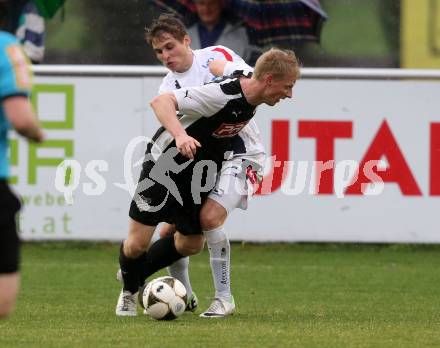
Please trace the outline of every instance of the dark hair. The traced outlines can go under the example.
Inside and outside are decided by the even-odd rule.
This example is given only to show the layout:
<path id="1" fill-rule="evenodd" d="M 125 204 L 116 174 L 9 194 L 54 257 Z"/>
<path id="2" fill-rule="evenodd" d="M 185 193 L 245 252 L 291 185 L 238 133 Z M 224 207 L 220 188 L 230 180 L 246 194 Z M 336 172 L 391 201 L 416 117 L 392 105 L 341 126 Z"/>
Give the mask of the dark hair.
<path id="1" fill-rule="evenodd" d="M 0 0 L 0 30 L 6 30 L 7 28 L 8 20 L 8 16 L 10 9 L 10 5 L 11 5 L 9 0 Z"/>
<path id="2" fill-rule="evenodd" d="M 172 14 L 161 14 L 157 19 L 153 20 L 152 24 L 148 27 L 145 28 L 145 38 L 148 44 L 151 45 L 153 39 L 157 38 L 165 33 L 169 34 L 179 41 L 183 43 L 184 36 L 188 34 L 185 26 L 182 21 Z"/>

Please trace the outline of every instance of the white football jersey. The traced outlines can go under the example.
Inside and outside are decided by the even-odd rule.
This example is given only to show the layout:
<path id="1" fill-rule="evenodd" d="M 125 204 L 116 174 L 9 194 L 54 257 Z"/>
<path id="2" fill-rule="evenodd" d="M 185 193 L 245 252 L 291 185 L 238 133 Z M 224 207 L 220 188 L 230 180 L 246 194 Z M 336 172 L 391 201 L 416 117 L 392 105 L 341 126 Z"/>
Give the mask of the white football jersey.
<path id="1" fill-rule="evenodd" d="M 200 86 L 212 82 L 216 77 L 210 73 L 208 65 L 210 61 L 217 59 L 224 60 L 228 62 L 225 67 L 224 75 L 229 75 L 236 70 L 252 71 L 253 69 L 245 63 L 245 61 L 231 50 L 223 46 L 213 46 L 193 51 L 194 57 L 192 66 L 186 72 L 180 73 L 170 71 L 165 77 L 159 89 L 160 94 L 187 87 Z M 234 153 L 234 157 L 239 157 L 253 161 L 263 166 L 265 159 L 265 150 L 260 137 L 260 133 L 256 123 L 253 118 L 238 134 L 245 144 L 245 152 L 240 153 L 238 152 Z"/>

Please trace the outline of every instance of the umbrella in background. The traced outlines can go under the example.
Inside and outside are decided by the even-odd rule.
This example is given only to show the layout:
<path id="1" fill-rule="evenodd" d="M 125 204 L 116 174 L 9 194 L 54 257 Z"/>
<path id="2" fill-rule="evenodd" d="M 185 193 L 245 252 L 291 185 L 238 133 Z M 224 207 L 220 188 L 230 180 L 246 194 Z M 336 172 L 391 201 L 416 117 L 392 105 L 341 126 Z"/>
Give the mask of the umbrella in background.
<path id="1" fill-rule="evenodd" d="M 149 0 L 152 4 L 156 6 L 160 11 L 173 13 L 179 17 L 187 26 L 194 24 L 197 20 L 196 8 L 193 0 Z"/>
<path id="2" fill-rule="evenodd" d="M 306 41 L 319 41 L 321 31 L 323 22 L 327 19 L 327 15 L 322 9 L 318 0 L 225 0 L 225 8 L 228 13 L 233 13 L 234 16 L 243 21 L 248 28 L 249 36 L 251 43 L 262 47 L 272 45 L 289 46 Z M 197 20 L 196 10 L 193 0 L 148 0 L 162 10 L 175 13 L 189 26 Z"/>
<path id="3" fill-rule="evenodd" d="M 31 0 L 34 2 L 38 9 L 40 15 L 47 19 L 51 19 L 56 13 L 59 9 L 59 8 L 63 6 L 65 0 Z"/>
<path id="4" fill-rule="evenodd" d="M 286 45 L 306 41 L 319 41 L 322 25 L 327 16 L 322 9 L 318 0 L 308 0 L 292 1 L 280 0 L 266 1 L 262 0 L 258 1 L 248 0 L 230 0 L 230 6 L 248 26 L 251 39 L 256 44 L 260 46 L 273 45 Z"/>

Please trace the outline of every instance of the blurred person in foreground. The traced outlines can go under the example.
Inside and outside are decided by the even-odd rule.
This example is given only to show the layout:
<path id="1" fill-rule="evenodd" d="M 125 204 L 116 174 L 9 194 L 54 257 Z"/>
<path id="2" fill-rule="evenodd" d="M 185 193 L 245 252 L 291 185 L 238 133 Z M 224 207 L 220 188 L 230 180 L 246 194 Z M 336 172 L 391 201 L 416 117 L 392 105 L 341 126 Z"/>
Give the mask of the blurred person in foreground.
<path id="1" fill-rule="evenodd" d="M 20 208 L 20 201 L 11 191 L 8 184 L 9 166 L 7 151 L 8 151 L 8 142 L 7 133 L 11 125 L 21 135 L 32 141 L 39 142 L 43 141 L 43 133 L 39 125 L 28 97 L 31 89 L 31 74 L 27 59 L 15 37 L 3 30 L 6 20 L 8 1 L 0 0 L 0 133 L 0 318 L 8 316 L 14 307 L 19 288 L 19 254 L 20 242 L 17 232 L 16 215 Z"/>
<path id="2" fill-rule="evenodd" d="M 248 64 L 253 65 L 258 57 L 262 52 L 259 48 L 250 44 L 247 31 L 241 20 L 234 21 L 229 18 L 227 12 L 224 8 L 224 0 L 194 0 L 197 14 L 199 19 L 197 23 L 188 28 L 188 33 L 191 38 L 191 48 L 198 49 L 216 45 L 222 45 L 231 49 L 245 60 Z"/>
<path id="3" fill-rule="evenodd" d="M 200 218 L 202 230 L 207 242 L 215 291 L 214 307 L 210 306 L 201 316 L 206 317 L 220 317 L 232 314 L 235 309 L 235 304 L 230 285 L 230 244 L 224 226 L 227 216 L 236 208 L 247 209 L 248 201 L 254 192 L 255 181 L 262 177 L 262 173 L 265 157 L 265 150 L 259 135 L 259 131 L 255 121 L 251 120 L 238 135 L 243 150 L 237 152 L 227 161 L 223 165 L 217 180 L 215 187 L 209 195 L 200 212 Z M 170 71 L 163 80 L 159 90 L 159 94 L 186 87 L 199 86 L 212 82 L 216 77 L 210 72 L 211 64 L 217 66 L 216 75 L 231 74 L 235 70 L 239 69 L 252 70 L 235 52 L 224 46 L 212 46 L 198 50 L 191 50 L 190 45 L 191 39 L 188 35 L 185 27 L 180 20 L 170 14 L 163 14 L 151 24 L 146 33 L 146 40 L 152 47 L 158 58 Z M 198 301 L 190 282 L 188 270 L 189 258 L 185 257 L 169 266 L 168 270 L 171 275 L 181 281 L 186 286 L 189 301 L 186 310 L 194 312 L 197 307 Z M 246 160 L 252 162 L 252 168 L 259 168 L 254 178 L 252 170 L 246 173 L 241 171 L 241 163 Z M 163 224 L 160 231 L 161 237 L 165 237 L 175 232 L 174 226 Z M 228 183 L 232 187 L 241 187 L 240 193 L 235 189 L 226 190 L 222 188 Z M 131 306 L 132 311 L 117 310 L 117 313 L 127 313 L 136 314 L 135 307 Z M 125 304 L 121 299 L 120 305 Z"/>
<path id="4" fill-rule="evenodd" d="M 210 193 L 206 183 L 214 183 L 224 161 L 237 151 L 243 150 L 243 144 L 238 135 L 255 114 L 257 106 L 264 103 L 271 106 L 276 104 L 282 99 L 292 97 L 292 89 L 299 76 L 299 64 L 293 51 L 271 49 L 259 57 L 253 72 L 241 69 L 220 81 L 197 87 L 187 87 L 164 93 L 154 98 L 151 103 L 154 113 L 162 126 L 148 145 L 139 182 L 131 204 L 128 236 L 121 246 L 119 260 L 123 278 L 123 285 L 116 310 L 117 315 L 136 315 L 136 294 L 144 280 L 159 270 L 186 256 L 197 254 L 203 249 L 204 237 L 200 212 Z M 156 241 L 148 248 L 156 226 L 163 221 L 175 225 L 176 232 Z M 251 163 L 244 161 L 239 164 L 240 171 L 253 170 Z M 222 301 L 217 301 L 210 306 L 223 306 Z M 177 110 L 183 115 L 179 118 L 176 114 Z M 124 309 L 125 314 L 117 312 Z"/>

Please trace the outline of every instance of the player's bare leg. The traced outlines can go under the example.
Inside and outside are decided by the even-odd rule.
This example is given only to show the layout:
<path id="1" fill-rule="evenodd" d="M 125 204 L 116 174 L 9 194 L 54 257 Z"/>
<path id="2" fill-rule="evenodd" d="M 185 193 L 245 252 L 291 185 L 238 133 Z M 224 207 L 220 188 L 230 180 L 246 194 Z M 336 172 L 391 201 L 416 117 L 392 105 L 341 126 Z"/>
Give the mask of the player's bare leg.
<path id="1" fill-rule="evenodd" d="M 231 293 L 230 284 L 230 244 L 224 229 L 223 225 L 227 217 L 227 210 L 220 204 L 212 199 L 208 198 L 202 208 L 200 215 L 200 220 L 203 232 L 206 239 L 210 256 L 210 262 L 215 290 L 215 297 L 211 305 L 205 312 L 200 315 L 203 317 L 223 317 L 232 314 L 235 309 L 235 304 L 234 299 Z"/>
<path id="2" fill-rule="evenodd" d="M 0 319 L 7 317 L 11 313 L 13 309 L 15 304 L 20 282 L 20 277 L 18 271 L 13 273 L 3 274 L 0 275 Z"/>
<path id="3" fill-rule="evenodd" d="M 135 221 L 130 218 L 129 223 L 129 231 L 127 239 L 121 244 L 120 255 L 119 261 L 123 280 L 123 287 L 119 296 L 115 312 L 119 316 L 137 316 L 136 301 L 136 294 L 141 284 L 141 279 L 140 272 L 143 265 L 143 257 L 149 245 L 156 226 L 147 226 Z"/>
<path id="4" fill-rule="evenodd" d="M 202 250 L 204 245 L 205 239 L 202 234 L 190 235 L 184 235 L 177 231 L 174 236 L 175 246 L 177 251 L 181 254 L 185 256 L 189 256 L 197 254 Z"/>
<path id="5" fill-rule="evenodd" d="M 170 265 L 167 269 L 169 274 L 182 282 L 185 287 L 187 291 L 187 302 L 186 311 L 195 311 L 198 306 L 198 299 L 195 293 L 193 292 L 189 276 L 189 258 L 190 257 L 186 256 L 177 261 Z M 175 225 L 165 224 L 165 223 L 161 226 L 160 233 L 160 237 L 162 238 L 175 233 Z"/>

